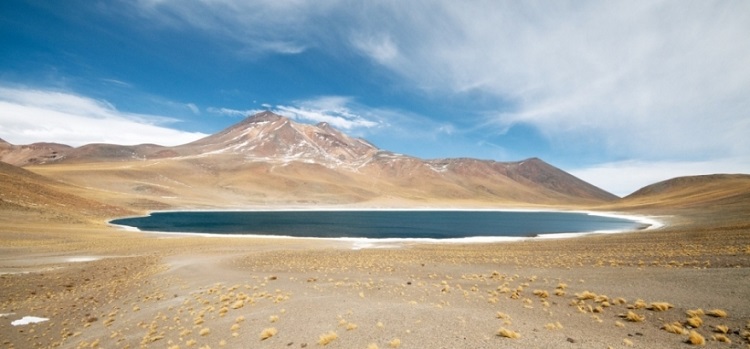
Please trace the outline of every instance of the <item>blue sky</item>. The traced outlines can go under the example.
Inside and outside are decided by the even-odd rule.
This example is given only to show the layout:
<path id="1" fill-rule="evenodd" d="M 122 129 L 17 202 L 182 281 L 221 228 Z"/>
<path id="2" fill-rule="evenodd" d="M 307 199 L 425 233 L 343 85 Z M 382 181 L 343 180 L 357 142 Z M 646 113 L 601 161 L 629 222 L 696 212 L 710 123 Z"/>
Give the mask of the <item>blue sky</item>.
<path id="1" fill-rule="evenodd" d="M 406 1 L 242 1 L 238 0 L 30 1 L 4 0 L 0 6 L 0 138 L 17 145 L 50 140 L 77 146 L 91 142 L 181 144 L 222 129 L 252 113 L 268 109 L 306 123 L 325 121 L 350 134 L 366 138 L 383 149 L 425 158 L 468 157 L 511 162 L 535 156 L 616 194 L 625 195 L 645 185 L 677 176 L 713 173 L 750 173 L 750 13 L 748 1 Z"/>

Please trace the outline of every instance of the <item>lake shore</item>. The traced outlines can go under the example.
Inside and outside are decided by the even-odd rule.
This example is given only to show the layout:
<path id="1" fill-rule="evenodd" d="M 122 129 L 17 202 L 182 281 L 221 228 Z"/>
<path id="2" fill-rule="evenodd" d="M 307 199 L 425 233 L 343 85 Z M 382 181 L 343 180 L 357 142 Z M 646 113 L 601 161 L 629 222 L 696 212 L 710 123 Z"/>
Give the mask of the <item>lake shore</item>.
<path id="1" fill-rule="evenodd" d="M 713 212 L 698 216 L 688 211 L 634 212 L 631 214 L 659 216 L 665 227 L 619 234 L 593 234 L 563 239 L 527 239 L 515 242 L 458 244 L 388 243 L 364 249 L 353 249 L 353 242 L 338 240 L 198 237 L 123 231 L 103 224 L 53 224 L 9 219 L 0 229 L 0 331 L 6 348 L 46 347 L 159 348 L 376 348 L 495 348 L 637 347 L 684 348 L 689 334 L 673 334 L 662 329 L 663 324 L 688 321 L 687 310 L 703 309 L 702 324 L 694 330 L 707 340 L 707 347 L 727 347 L 719 333 L 722 325 L 730 329 L 724 336 L 739 348 L 749 344 L 741 335 L 750 318 L 750 227 L 746 219 Z M 30 315 L 50 320 L 16 327 L 12 322 Z M 726 318 L 707 315 L 713 309 L 725 310 Z"/>

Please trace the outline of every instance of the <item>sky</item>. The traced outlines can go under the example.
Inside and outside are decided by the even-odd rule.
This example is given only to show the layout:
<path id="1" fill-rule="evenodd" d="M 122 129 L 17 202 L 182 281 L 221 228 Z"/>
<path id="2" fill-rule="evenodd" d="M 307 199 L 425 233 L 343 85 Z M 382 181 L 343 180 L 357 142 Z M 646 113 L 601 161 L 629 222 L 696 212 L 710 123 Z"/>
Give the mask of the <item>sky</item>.
<path id="1" fill-rule="evenodd" d="M 66 1 L 2 0 L 0 10 L 0 138 L 14 144 L 56 142 L 76 146 L 93 143 L 180 145 L 216 132 L 266 109 L 304 123 L 326 122 L 348 134 L 364 138 L 385 150 L 425 158 L 468 157 L 500 161 L 518 161 L 534 156 L 621 197 L 644 186 L 678 176 L 718 173 L 750 173 L 750 1 L 631 0 L 619 1 L 478 1 L 202 0 L 72 0 Z"/>

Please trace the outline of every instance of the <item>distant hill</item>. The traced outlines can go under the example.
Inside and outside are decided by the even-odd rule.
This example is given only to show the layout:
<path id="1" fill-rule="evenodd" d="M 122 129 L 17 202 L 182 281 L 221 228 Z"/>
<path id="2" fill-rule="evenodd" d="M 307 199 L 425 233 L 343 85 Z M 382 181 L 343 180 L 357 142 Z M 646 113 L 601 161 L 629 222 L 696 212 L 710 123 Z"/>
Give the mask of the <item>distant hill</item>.
<path id="1" fill-rule="evenodd" d="M 744 174 L 715 174 L 709 175 L 680 177 L 656 183 L 645 187 L 629 195 L 621 200 L 620 204 L 627 206 L 662 207 L 689 208 L 694 207 L 707 207 L 718 208 L 722 206 L 741 207 L 750 207 L 750 175 Z"/>
<path id="2" fill-rule="evenodd" d="M 0 210 L 7 214 L 11 213 L 20 219 L 27 214 L 34 214 L 35 217 L 68 221 L 78 221 L 105 216 L 115 216 L 133 213 L 124 209 L 79 196 L 74 193 L 77 189 L 15 166 L 0 161 Z"/>
<path id="3" fill-rule="evenodd" d="M 269 112 L 263 112 L 247 118 L 217 133 L 191 143 L 173 147 L 148 144 L 133 146 L 105 144 L 90 144 L 76 148 L 48 143 L 20 146 L 0 143 L 0 160 L 28 168 L 52 178 L 97 190 L 97 195 L 104 195 L 129 207 L 138 201 L 146 209 L 192 206 L 243 206 L 269 203 L 292 204 L 343 204 L 375 202 L 387 205 L 397 202 L 423 203 L 438 202 L 475 202 L 504 205 L 593 205 L 615 201 L 619 198 L 537 158 L 514 162 L 500 162 L 466 158 L 425 160 L 380 149 L 366 140 L 349 136 L 325 123 L 314 125 L 302 124 Z"/>

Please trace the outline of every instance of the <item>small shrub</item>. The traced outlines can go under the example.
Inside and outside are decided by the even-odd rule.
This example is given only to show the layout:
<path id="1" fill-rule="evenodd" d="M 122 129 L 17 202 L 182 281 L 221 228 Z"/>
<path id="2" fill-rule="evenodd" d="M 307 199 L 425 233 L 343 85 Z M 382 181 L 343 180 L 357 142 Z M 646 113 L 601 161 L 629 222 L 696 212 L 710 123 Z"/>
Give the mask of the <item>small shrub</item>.
<path id="1" fill-rule="evenodd" d="M 668 310 L 674 306 L 666 302 L 653 302 L 649 304 L 648 309 L 654 311 L 664 311 Z"/>
<path id="2" fill-rule="evenodd" d="M 694 330 L 690 330 L 689 336 L 687 342 L 693 345 L 705 345 L 705 338 L 700 334 Z"/>
<path id="3" fill-rule="evenodd" d="M 278 330 L 276 328 L 270 327 L 272 328 L 265 328 L 260 334 L 260 340 L 265 340 L 270 338 L 274 336 L 278 333 Z"/>
<path id="4" fill-rule="evenodd" d="M 627 311 L 629 312 L 623 316 L 625 320 L 632 322 L 641 322 L 645 320 L 645 317 L 641 315 L 635 313 L 631 311 Z"/>
<path id="5" fill-rule="evenodd" d="M 724 334 L 716 334 L 712 336 L 712 338 L 713 340 L 725 343 L 730 344 L 732 343 L 730 339 Z"/>
<path id="6" fill-rule="evenodd" d="M 662 330 L 663 329 L 667 332 L 677 334 L 686 334 L 687 331 L 684 328 L 681 323 L 677 322 L 672 322 L 674 323 L 667 323 L 662 326 Z"/>
<path id="7" fill-rule="evenodd" d="M 319 337 L 318 344 L 322 345 L 324 346 L 329 344 L 333 341 L 338 338 L 338 336 L 334 331 L 330 331 L 330 332 L 323 334 L 322 333 Z"/>
<path id="8" fill-rule="evenodd" d="M 719 317 L 723 318 L 728 316 L 727 312 L 721 309 L 714 309 L 707 312 L 708 317 L 709 316 L 715 317 Z"/>
<path id="9" fill-rule="evenodd" d="M 702 318 L 701 318 L 697 316 L 692 316 L 694 317 L 689 317 L 686 322 L 688 325 L 694 328 L 698 328 L 698 327 L 702 326 L 703 322 Z"/>
<path id="10" fill-rule="evenodd" d="M 582 300 L 595 299 L 597 295 L 595 293 L 588 291 L 584 291 L 581 293 L 576 294 L 577 299 Z"/>
<path id="11" fill-rule="evenodd" d="M 513 339 L 517 339 L 521 337 L 521 335 L 517 332 L 504 328 L 500 328 L 497 333 L 496 335 L 502 337 Z"/>

